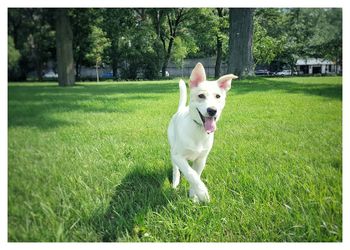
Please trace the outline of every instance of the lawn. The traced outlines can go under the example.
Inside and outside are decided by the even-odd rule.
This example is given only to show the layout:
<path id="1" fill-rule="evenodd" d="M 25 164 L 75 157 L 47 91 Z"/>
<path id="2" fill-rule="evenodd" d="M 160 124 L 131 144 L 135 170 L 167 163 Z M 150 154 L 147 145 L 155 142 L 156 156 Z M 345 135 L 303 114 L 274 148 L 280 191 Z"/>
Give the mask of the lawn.
<path id="1" fill-rule="evenodd" d="M 177 81 L 80 83 L 71 88 L 61 88 L 52 83 L 9 83 L 8 88 L 8 241 L 133 241 L 248 242 L 313 241 L 342 241 L 342 77 L 297 77 L 293 78 L 259 78 L 234 82 L 216 132 L 214 145 L 202 176 L 209 190 L 212 201 L 208 204 L 195 204 L 188 197 L 189 184 L 183 178 L 178 190 L 172 190 L 170 181 L 171 169 L 166 130 L 171 117 L 177 108 L 179 95 Z"/>

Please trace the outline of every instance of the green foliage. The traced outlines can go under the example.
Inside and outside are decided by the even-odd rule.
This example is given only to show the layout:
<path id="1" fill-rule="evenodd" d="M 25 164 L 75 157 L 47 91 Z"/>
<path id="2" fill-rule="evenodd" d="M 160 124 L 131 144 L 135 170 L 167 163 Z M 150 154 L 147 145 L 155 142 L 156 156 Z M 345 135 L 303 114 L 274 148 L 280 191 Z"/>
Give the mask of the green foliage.
<path id="1" fill-rule="evenodd" d="M 86 54 L 86 58 L 92 62 L 94 62 L 96 66 L 99 66 L 102 62 L 104 58 L 105 53 L 104 52 L 109 48 L 111 44 L 109 40 L 106 36 L 106 34 L 100 27 L 94 26 L 93 25 L 91 32 L 91 33 L 88 39 L 89 39 L 91 43 L 91 47 L 90 51 Z"/>
<path id="2" fill-rule="evenodd" d="M 103 8 L 99 9 L 85 8 L 83 9 L 69 9 L 73 34 L 73 46 L 76 69 L 79 78 L 80 65 L 90 66 L 103 63 L 111 65 L 114 76 L 131 79 L 142 78 L 153 79 L 158 77 L 160 70 L 164 71 L 170 59 L 179 67 L 184 59 L 217 56 L 218 62 L 226 60 L 228 49 L 228 9 L 222 8 L 152 8 L 148 9 L 136 8 Z M 342 65 L 342 10 L 335 8 L 259 8 L 255 10 L 254 23 L 254 40 L 253 45 L 255 63 L 268 65 L 276 70 L 286 66 L 293 67 L 297 58 L 310 57 L 327 58 Z M 8 12 L 9 20 L 9 34 L 13 39 L 14 46 L 21 56 L 17 63 L 17 70 L 9 70 L 9 79 L 25 79 L 28 72 L 35 71 L 39 80 L 49 60 L 55 60 L 55 38 L 53 14 L 51 9 L 36 8 L 24 8 L 20 9 L 10 8 Z"/>
<path id="3" fill-rule="evenodd" d="M 228 13 L 227 9 L 222 9 L 222 18 L 218 14 L 218 9 L 208 8 L 202 8 L 197 10 L 198 12 L 194 15 L 192 17 L 190 24 L 191 33 L 194 38 L 199 49 L 190 54 L 193 57 L 204 57 L 213 56 L 217 53 L 216 49 L 217 43 L 217 37 L 221 40 L 223 44 L 223 56 L 226 57 L 228 50 L 228 30 L 229 26 L 228 17 Z"/>
<path id="4" fill-rule="evenodd" d="M 255 16 L 254 51 L 254 57 L 256 63 L 270 64 L 271 63 L 279 68 L 286 66 L 293 69 L 296 60 L 300 58 L 312 57 L 329 59 L 341 64 L 342 60 L 342 32 L 341 28 L 342 18 L 342 14 L 341 9 L 328 9 L 320 8 L 316 9 L 308 8 L 295 8 L 291 9 L 257 9 Z"/>
<path id="5" fill-rule="evenodd" d="M 201 242 L 313 242 L 342 242 L 342 77 L 291 77 L 287 78 L 259 78 L 235 82 L 227 97 L 226 105 L 215 136 L 215 142 L 202 177 L 209 189 L 212 201 L 208 204 L 194 204 L 188 197 L 189 184 L 183 178 L 178 189 L 173 191 L 168 177 L 172 174 L 166 131 L 171 116 L 176 112 L 179 95 L 177 81 L 94 83 L 80 83 L 69 89 L 59 88 L 53 83 L 10 83 L 8 89 L 8 242 L 39 241 L 98 242 L 104 241 Z"/>
<path id="6" fill-rule="evenodd" d="M 158 54 L 162 67 L 162 76 L 164 77 L 167 66 L 171 58 L 175 59 L 176 64 L 180 65 L 183 57 L 191 51 L 195 51 L 197 46 L 195 45 L 193 40 L 189 34 L 188 26 L 193 17 L 198 13 L 198 9 L 174 8 L 170 9 L 156 9 L 152 11 L 148 12 L 150 16 L 153 23 L 153 26 L 159 41 L 158 44 L 162 46 L 157 46 L 158 48 L 162 48 L 162 53 Z M 177 51 L 173 52 L 175 48 Z M 184 44 L 186 48 L 183 46 Z"/>
<path id="7" fill-rule="evenodd" d="M 182 37 L 176 37 L 174 40 L 174 47 L 172 57 L 172 61 L 179 67 L 181 67 L 184 59 L 188 56 L 189 53 L 194 54 L 198 51 L 198 47 L 197 47 L 195 42 L 192 38 L 191 36 L 185 36 L 185 34 L 183 39 L 180 38 Z"/>
<path id="8" fill-rule="evenodd" d="M 14 42 L 12 36 L 8 36 L 8 69 L 9 71 L 13 71 L 18 69 L 18 63 L 21 56 L 20 52 L 15 47 Z"/>
<path id="9" fill-rule="evenodd" d="M 88 39 L 92 31 L 92 27 L 98 25 L 97 22 L 99 19 L 98 17 L 101 12 L 97 9 L 83 8 L 85 9 L 69 9 L 70 18 L 73 34 L 73 46 L 74 60 L 76 65 L 76 69 L 77 77 L 80 78 L 80 71 L 81 65 L 88 66 L 92 64 L 95 65 L 95 62 L 87 59 L 86 56 L 90 51 L 93 45 L 91 39 Z"/>
<path id="10" fill-rule="evenodd" d="M 313 34 L 309 41 L 308 45 L 312 51 L 312 55 L 316 57 L 325 58 L 336 62 L 341 65 L 342 63 L 342 10 L 334 8 L 335 9 L 325 9 L 317 12 L 317 16 L 315 17 L 317 21 L 315 25 Z"/>
<path id="11" fill-rule="evenodd" d="M 267 19 L 262 16 L 261 12 L 257 12 L 254 18 L 254 29 L 253 48 L 254 62 L 257 64 L 269 64 L 283 51 L 287 38 L 285 34 L 278 34 L 275 38 L 273 32 L 267 30 L 273 28 L 268 26 L 270 25 L 263 22 Z M 266 12 L 263 13 L 266 14 Z"/>
<path id="12" fill-rule="evenodd" d="M 19 62 L 20 66 L 20 75 L 15 75 L 11 78 L 26 78 L 26 74 L 30 71 L 34 70 L 39 80 L 42 78 L 42 74 L 48 60 L 55 57 L 55 34 L 52 23 L 52 13 L 50 9 L 32 8 L 34 9 L 9 9 L 8 13 L 9 15 L 9 35 L 13 37 L 15 47 L 19 50 L 21 57 Z"/>

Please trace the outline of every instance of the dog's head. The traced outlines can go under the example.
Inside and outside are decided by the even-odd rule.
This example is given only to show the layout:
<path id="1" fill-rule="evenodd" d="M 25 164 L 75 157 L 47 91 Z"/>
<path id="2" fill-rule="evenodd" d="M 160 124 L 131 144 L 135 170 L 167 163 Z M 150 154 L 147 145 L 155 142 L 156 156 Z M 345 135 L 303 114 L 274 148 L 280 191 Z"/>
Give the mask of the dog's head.
<path id="1" fill-rule="evenodd" d="M 227 92 L 231 87 L 231 83 L 232 79 L 236 79 L 237 76 L 230 74 L 222 76 L 218 80 L 214 81 L 206 81 L 206 76 L 204 68 L 202 64 L 198 63 L 193 70 L 190 77 L 190 101 L 189 105 L 191 117 L 197 124 L 203 125 L 204 129 L 208 134 L 214 132 L 216 128 L 216 122 L 218 121 L 222 111 L 225 105 L 225 101 Z"/>

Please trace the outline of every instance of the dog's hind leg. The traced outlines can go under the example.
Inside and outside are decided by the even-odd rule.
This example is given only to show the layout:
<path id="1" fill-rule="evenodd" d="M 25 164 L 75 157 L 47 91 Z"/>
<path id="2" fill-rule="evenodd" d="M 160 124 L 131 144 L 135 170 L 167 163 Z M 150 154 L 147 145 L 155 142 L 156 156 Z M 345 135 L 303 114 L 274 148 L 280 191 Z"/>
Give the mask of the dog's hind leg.
<path id="1" fill-rule="evenodd" d="M 173 188 L 177 188 L 178 184 L 179 186 L 180 180 L 180 171 L 176 164 L 172 161 L 173 167 L 173 171 L 172 186 Z"/>

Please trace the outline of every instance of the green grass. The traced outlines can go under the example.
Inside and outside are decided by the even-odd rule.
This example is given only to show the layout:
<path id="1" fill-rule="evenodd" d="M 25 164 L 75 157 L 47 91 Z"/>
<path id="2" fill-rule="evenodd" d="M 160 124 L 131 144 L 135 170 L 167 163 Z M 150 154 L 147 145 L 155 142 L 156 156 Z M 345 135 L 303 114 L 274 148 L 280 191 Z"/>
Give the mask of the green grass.
<path id="1" fill-rule="evenodd" d="M 179 95 L 176 81 L 99 83 L 81 83 L 71 88 L 60 88 L 52 83 L 9 83 L 8 90 L 8 241 L 202 241 L 206 242 L 325 241 L 342 241 L 342 77 L 311 77 L 306 78 L 260 78 L 234 82 L 215 136 L 215 142 L 202 177 L 208 187 L 211 198 L 210 204 L 194 204 L 188 197 L 189 184 L 183 178 L 177 191 L 172 190 L 169 179 L 171 169 L 166 132 L 168 122 L 177 108 Z"/>

